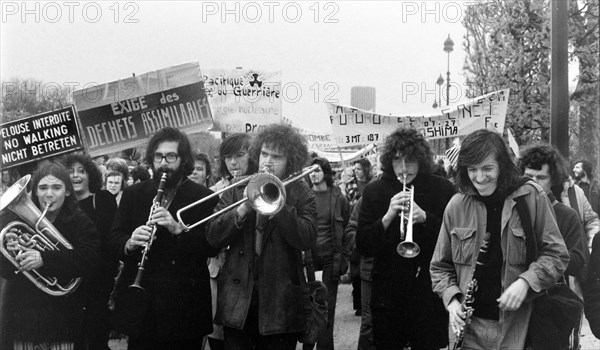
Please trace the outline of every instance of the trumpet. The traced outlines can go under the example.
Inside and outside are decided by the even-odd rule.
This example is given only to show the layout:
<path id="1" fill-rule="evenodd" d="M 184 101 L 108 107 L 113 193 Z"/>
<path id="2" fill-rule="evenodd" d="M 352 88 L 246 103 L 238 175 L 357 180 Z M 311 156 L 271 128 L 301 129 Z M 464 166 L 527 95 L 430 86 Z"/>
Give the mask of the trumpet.
<path id="1" fill-rule="evenodd" d="M 404 169 L 403 174 L 403 191 L 406 192 L 407 188 L 410 192 L 409 212 L 405 222 L 405 214 L 404 209 L 401 210 L 400 219 L 401 217 L 400 227 L 401 240 L 404 240 L 398 244 L 397 249 L 397 253 L 404 258 L 413 258 L 419 255 L 420 251 L 419 245 L 413 241 L 413 224 L 414 192 L 414 187 L 412 184 L 409 189 L 406 185 L 406 172 Z M 406 225 L 406 239 L 404 241 L 405 236 L 405 223 Z"/>
<path id="2" fill-rule="evenodd" d="M 259 173 L 243 177 L 239 181 L 193 203 L 178 210 L 176 214 L 180 225 L 187 231 L 212 219 L 248 201 L 254 210 L 260 214 L 265 215 L 274 215 L 282 209 L 286 201 L 286 193 L 285 186 L 302 178 L 319 168 L 316 164 L 303 169 L 298 173 L 291 175 L 283 181 L 271 174 L 267 173 Z M 234 187 L 245 185 L 247 184 L 246 190 L 247 196 L 232 204 L 193 224 L 185 224 L 181 216 L 186 211 Z"/>
<path id="3" fill-rule="evenodd" d="M 64 238 L 45 216 L 51 203 L 46 204 L 43 214 L 29 198 L 26 191 L 27 185 L 31 179 L 31 175 L 25 175 L 14 184 L 0 197 L 0 212 L 9 209 L 19 216 L 23 221 L 14 221 L 10 223 L 0 231 L 0 251 L 17 269 L 16 273 L 21 273 L 35 285 L 40 290 L 52 296 L 61 296 L 69 294 L 76 290 L 81 283 L 81 278 L 75 278 L 71 280 L 64 286 L 59 283 L 57 278 L 52 276 L 45 276 L 35 269 L 28 271 L 22 270 L 16 256 L 21 252 L 29 250 L 48 251 L 69 250 L 73 249 L 72 245 Z M 19 249 L 18 254 L 6 248 L 6 243 L 16 243 Z"/>
<path id="4" fill-rule="evenodd" d="M 138 265 L 138 270 L 134 282 L 128 288 L 135 288 L 143 291 L 145 289 L 141 286 L 141 282 L 145 268 L 145 263 L 148 259 L 147 255 L 150 250 L 157 228 L 157 224 L 151 224 L 151 233 L 149 241 L 145 244 L 141 259 Z M 156 196 L 155 197 L 149 214 L 148 221 L 149 222 L 157 208 L 161 206 L 162 199 L 167 178 L 167 174 L 163 173 L 160 180 Z"/>

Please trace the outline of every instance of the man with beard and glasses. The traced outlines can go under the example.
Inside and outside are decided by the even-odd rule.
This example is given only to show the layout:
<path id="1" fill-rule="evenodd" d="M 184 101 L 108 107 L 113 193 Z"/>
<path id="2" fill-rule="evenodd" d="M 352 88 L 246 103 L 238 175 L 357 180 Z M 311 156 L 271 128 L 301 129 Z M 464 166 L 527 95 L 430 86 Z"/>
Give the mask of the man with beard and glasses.
<path id="1" fill-rule="evenodd" d="M 194 167 L 194 161 L 188 137 L 177 129 L 168 127 L 154 134 L 148 143 L 145 160 L 153 169 L 153 178 L 130 186 L 125 191 L 110 234 L 110 248 L 124 263 L 123 273 L 116 287 L 115 304 L 115 321 L 129 337 L 128 349 L 200 349 L 203 337 L 212 331 L 211 306 L 211 296 L 208 271 L 206 263 L 208 257 L 216 254 L 217 250 L 211 249 L 206 240 L 204 226 L 200 225 L 186 232 L 176 218 L 176 214 L 179 209 L 211 194 L 210 190 L 188 179 Z M 153 225 L 156 225 L 155 239 L 152 244 L 141 283 L 145 292 L 137 297 L 130 297 L 133 293 L 128 286 L 133 283 L 145 245 L 149 242 Z M 209 215 L 218 201 L 217 196 L 186 211 L 181 218 L 187 223 L 193 223 Z M 150 214 L 162 173 L 167 173 L 167 180 L 160 206 Z M 132 314 L 137 314 L 138 318 L 130 319 Z"/>

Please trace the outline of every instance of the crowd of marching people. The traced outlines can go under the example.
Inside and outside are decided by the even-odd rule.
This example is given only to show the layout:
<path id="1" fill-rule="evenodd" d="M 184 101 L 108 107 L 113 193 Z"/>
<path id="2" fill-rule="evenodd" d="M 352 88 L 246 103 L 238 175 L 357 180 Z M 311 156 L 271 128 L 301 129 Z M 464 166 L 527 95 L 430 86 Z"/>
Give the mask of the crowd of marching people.
<path id="1" fill-rule="evenodd" d="M 333 350 L 338 284 L 352 283 L 353 306 L 361 322 L 357 350 L 428 349 L 580 349 L 581 326 L 586 317 L 594 336 L 600 338 L 600 188 L 591 162 L 577 159 L 571 167 L 554 147 L 542 143 L 525 147 L 516 158 L 500 134 L 484 129 L 471 132 L 438 163 L 428 141 L 414 129 L 397 128 L 380 146 L 375 164 L 364 158 L 335 170 L 329 160 L 309 151 L 305 138 L 292 126 L 272 123 L 256 134 L 233 133 L 222 140 L 216 163 L 202 150 L 193 150 L 187 135 L 176 128 L 162 128 L 149 139 L 144 152 L 128 159 L 104 156 L 94 158 L 82 151 L 39 162 L 29 175 L 4 170 L 2 180 L 0 282 L 0 349 L 106 350 L 111 336 L 127 336 L 129 349 L 293 350 L 302 342 L 302 349 Z"/>

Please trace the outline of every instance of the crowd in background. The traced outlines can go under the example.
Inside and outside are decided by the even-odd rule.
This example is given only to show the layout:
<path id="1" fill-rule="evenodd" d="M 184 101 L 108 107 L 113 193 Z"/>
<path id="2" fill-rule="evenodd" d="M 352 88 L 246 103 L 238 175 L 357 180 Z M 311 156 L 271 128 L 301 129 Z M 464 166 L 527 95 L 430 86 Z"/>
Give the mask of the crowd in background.
<path id="1" fill-rule="evenodd" d="M 520 307 L 527 289 L 544 289 L 562 278 L 581 297 L 600 298 L 589 279 L 598 281 L 598 265 L 600 188 L 589 160 L 578 160 L 570 167 L 550 145 L 537 145 L 527 148 L 517 160 L 496 133 L 469 135 L 464 144 L 436 161 L 426 140 L 412 130 L 399 129 L 389 137 L 373 164 L 365 157 L 334 170 L 328 160 L 303 148 L 303 158 L 268 134 L 252 137 L 246 134 L 231 134 L 222 141 L 218 156 L 212 162 L 206 150 L 190 150 L 186 161 L 177 149 L 160 153 L 161 145 L 184 140 L 183 136 L 172 135 L 148 148 L 151 154 L 135 153 L 127 159 L 115 156 L 92 157 L 80 152 L 41 162 L 33 174 L 32 197 L 44 195 L 35 191 L 40 182 L 61 184 L 66 207 L 73 207 L 55 222 L 71 239 L 78 240 L 62 220 L 78 220 L 77 232 L 89 232 L 88 252 L 70 260 L 86 271 L 69 271 L 68 276 L 86 276 L 76 294 L 85 314 L 67 311 L 68 306 L 51 302 L 45 312 L 63 311 L 81 321 L 79 329 L 69 329 L 50 337 L 58 340 L 54 348 L 65 349 L 63 342 L 72 339 L 76 349 L 107 349 L 115 300 L 115 278 L 129 261 L 130 273 L 134 267 L 132 253 L 142 246 L 146 234 L 138 233 L 140 241 L 134 240 L 136 227 L 146 221 L 134 207 L 140 200 L 150 207 L 151 196 L 138 191 L 146 183 L 148 194 L 155 191 L 151 181 L 160 173 L 177 174 L 179 183 L 167 185 L 174 196 L 188 177 L 194 184 L 187 192 L 203 188 L 200 198 L 216 191 L 223 192 L 197 214 L 204 216 L 244 196 L 243 189 L 227 187 L 266 167 L 280 172 L 277 176 L 282 178 L 310 164 L 318 167 L 291 191 L 295 210 L 285 212 L 285 221 L 262 217 L 243 205 L 200 227 L 207 241 L 191 242 L 203 248 L 209 274 L 212 307 L 202 319 L 213 319 L 212 334 L 209 324 L 197 329 L 202 333 L 193 344 L 201 344 L 205 334 L 211 349 L 241 349 L 249 341 L 284 349 L 272 343 L 295 344 L 298 332 L 303 328 L 293 316 L 262 309 L 269 298 L 292 310 L 296 305 L 263 289 L 268 279 L 296 276 L 297 272 L 278 269 L 258 263 L 263 255 L 281 262 L 301 250 L 307 252 L 303 263 L 321 271 L 328 293 L 328 325 L 312 343 L 304 343 L 304 349 L 334 349 L 333 330 L 338 283 L 351 283 L 354 312 L 361 320 L 358 350 L 395 349 L 400 344 L 417 349 L 437 349 L 456 341 L 453 331 L 465 326 L 464 306 L 460 294 L 466 290 L 472 259 L 465 244 L 480 233 L 460 230 L 475 223 L 463 213 L 472 211 L 474 217 L 485 217 L 491 232 L 491 260 L 481 288 L 491 294 L 478 294 L 478 309 L 471 320 L 479 327 L 494 329 L 514 311 L 513 327 L 521 327 L 532 310 Z M 492 277 L 508 266 L 523 265 L 502 253 L 501 246 L 520 243 L 500 241 L 501 219 L 519 227 L 502 210 L 505 201 L 521 191 L 538 223 L 545 221 L 544 249 L 539 255 L 550 257 L 528 275 L 527 268 L 518 269 L 502 284 L 510 293 L 500 293 L 500 280 Z M 399 216 L 409 211 L 407 184 L 413 186 L 414 231 L 422 250 L 417 259 L 406 259 L 397 254 L 396 246 L 404 232 Z M 254 237 L 279 229 L 295 236 L 288 242 L 272 242 L 277 251 L 265 242 L 252 247 L 236 236 L 236 229 Z M 577 349 L 583 312 L 568 337 L 548 338 L 562 349 Z M 178 238 L 183 231 L 167 212 L 163 223 L 174 240 L 162 249 L 178 251 Z M 147 349 L 158 325 L 144 323 L 145 341 L 133 340 L 129 348 Z M 523 347 L 524 335 L 509 339 L 506 328 L 495 335 L 502 345 Z M 2 171 L 2 193 L 23 175 L 12 169 Z M 282 127 L 268 130 L 298 143 L 303 142 L 297 133 Z M 472 331 L 469 338 L 475 348 L 496 346 Z M 37 344 L 39 337 L 24 329 L 10 334 Z M 594 309 L 588 318 L 597 337 L 600 309 Z M 240 280 L 240 266 L 248 264 L 255 281 Z M 37 310 L 20 304 L 22 324 Z M 490 194 L 484 184 L 479 187 L 477 171 L 485 179 L 494 178 Z M 121 225 L 121 239 L 109 238 L 117 220 Z M 267 159 L 284 158 L 289 166 L 280 169 Z M 150 301 L 152 312 L 163 312 L 160 300 Z M 42 325 L 75 321 L 49 318 L 42 320 Z M 20 300 L 10 293 L 2 296 L 5 313 L 8 300 Z M 235 289 L 252 282 L 260 284 L 245 291 Z M 100 265 L 87 265 L 85 258 L 101 260 Z M 27 349 L 29 344 L 20 340 L 13 347 Z M 519 182 L 523 175 L 540 186 Z M 172 165 L 184 162 L 186 175 Z M 274 282 L 269 288 L 284 291 L 285 287 Z M 243 303 L 249 314 L 239 314 L 239 303 Z M 278 324 L 269 323 L 263 316 L 275 317 Z M 285 334 L 277 338 L 263 338 L 265 334 Z M 81 219 L 76 204 L 90 220 Z M 135 195 L 125 189 L 137 184 Z M 56 266 L 57 272 L 66 268 L 63 261 Z M 305 233 L 315 239 L 307 246 Z M 52 258 L 44 256 L 44 260 L 52 268 Z M 90 252 L 96 246 L 98 257 Z M 174 292 L 167 288 L 164 297 Z M 254 263 L 245 258 L 254 255 Z M 186 199 L 176 207 L 191 202 Z"/>

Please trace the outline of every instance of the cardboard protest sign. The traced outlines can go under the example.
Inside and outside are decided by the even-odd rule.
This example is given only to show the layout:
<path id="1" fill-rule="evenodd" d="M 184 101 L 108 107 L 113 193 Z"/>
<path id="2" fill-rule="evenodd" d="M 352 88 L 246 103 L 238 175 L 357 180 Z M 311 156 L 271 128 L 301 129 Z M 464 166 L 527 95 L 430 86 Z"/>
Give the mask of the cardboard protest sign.
<path id="1" fill-rule="evenodd" d="M 144 145 L 154 133 L 167 126 L 179 129 L 189 134 L 207 130 L 212 124 L 212 116 L 198 64 L 193 63 L 172 67 L 82 90 L 75 91 L 73 96 L 80 120 L 82 131 L 88 151 L 92 157 Z"/>
<path id="2" fill-rule="evenodd" d="M 509 90 L 505 89 L 491 93 L 472 99 L 467 102 L 442 109 L 441 114 L 428 116 L 422 115 L 400 115 L 394 116 L 382 115 L 350 107 L 333 104 L 327 104 L 335 140 L 340 146 L 361 145 L 373 143 L 381 144 L 389 134 L 399 127 L 415 128 L 429 140 L 466 135 L 477 129 L 486 128 L 491 128 L 503 133 L 508 105 Z"/>
<path id="3" fill-rule="evenodd" d="M 0 127 L 1 160 L 0 169 L 8 169 L 15 166 L 51 157 L 83 148 L 77 125 L 77 120 L 73 106 L 36 115 L 6 123 L 2 123 Z"/>
<path id="4" fill-rule="evenodd" d="M 281 73 L 277 71 L 269 71 L 253 69 L 203 69 L 203 78 L 214 120 L 213 130 L 228 133 L 242 132 L 247 133 L 255 133 L 268 124 L 281 122 Z"/>

